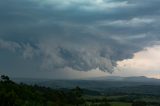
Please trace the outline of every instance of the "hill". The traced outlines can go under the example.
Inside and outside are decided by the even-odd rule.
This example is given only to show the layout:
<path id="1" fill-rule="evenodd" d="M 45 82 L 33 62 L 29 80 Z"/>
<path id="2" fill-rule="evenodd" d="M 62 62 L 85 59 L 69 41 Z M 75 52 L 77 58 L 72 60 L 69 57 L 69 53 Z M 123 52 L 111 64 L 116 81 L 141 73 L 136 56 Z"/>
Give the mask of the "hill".
<path id="1" fill-rule="evenodd" d="M 102 91 L 109 88 L 113 88 L 128 87 L 133 87 L 147 85 L 156 86 L 160 85 L 160 80 L 158 79 L 148 78 L 143 76 L 137 77 L 120 77 L 115 76 L 111 77 L 101 77 L 89 79 L 81 80 L 59 80 L 43 79 L 34 79 L 18 78 L 13 80 L 19 83 L 21 82 L 26 83 L 32 85 L 36 84 L 42 86 L 53 88 L 55 89 L 60 88 L 74 88 L 76 86 L 80 86 L 81 88 L 95 90 Z"/>

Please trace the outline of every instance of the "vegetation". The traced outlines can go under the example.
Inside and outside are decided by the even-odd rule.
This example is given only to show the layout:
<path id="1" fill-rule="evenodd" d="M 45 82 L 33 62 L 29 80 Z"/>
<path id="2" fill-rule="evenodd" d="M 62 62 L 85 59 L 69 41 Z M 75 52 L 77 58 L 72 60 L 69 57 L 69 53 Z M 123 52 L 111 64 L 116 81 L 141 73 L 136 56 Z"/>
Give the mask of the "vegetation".
<path id="1" fill-rule="evenodd" d="M 148 94 L 150 95 L 142 94 L 132 94 L 130 93 L 126 94 L 114 92 L 116 93 L 111 95 L 105 95 L 100 93 L 96 93 L 99 91 L 92 91 L 84 89 L 82 89 L 78 86 L 73 89 L 53 89 L 36 85 L 27 85 L 22 83 L 18 84 L 10 80 L 8 76 L 2 75 L 0 79 L 0 106 L 160 106 L 160 97 L 156 95 L 154 95 Z"/>
<path id="2" fill-rule="evenodd" d="M 83 104 L 84 102 L 83 98 L 82 97 L 82 92 L 80 88 L 78 87 L 69 91 L 70 92 L 64 93 L 63 91 L 59 90 L 55 90 L 48 88 L 44 87 L 40 87 L 36 85 L 32 86 L 27 85 L 22 83 L 21 84 L 17 84 L 10 80 L 9 77 L 3 75 L 1 76 L 0 87 L 0 106 L 62 106 L 67 104 L 76 105 Z"/>

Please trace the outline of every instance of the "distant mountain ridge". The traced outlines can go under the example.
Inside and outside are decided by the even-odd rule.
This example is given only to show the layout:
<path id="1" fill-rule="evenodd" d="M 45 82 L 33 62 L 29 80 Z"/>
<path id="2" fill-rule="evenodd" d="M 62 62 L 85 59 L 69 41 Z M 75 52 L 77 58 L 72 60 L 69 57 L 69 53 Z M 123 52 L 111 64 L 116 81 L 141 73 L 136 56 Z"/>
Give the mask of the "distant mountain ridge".
<path id="1" fill-rule="evenodd" d="M 114 76 L 110 76 L 108 77 L 99 77 L 80 80 L 64 80 L 46 79 L 28 79 L 24 78 L 23 80 L 22 78 L 16 79 L 12 79 L 15 81 L 19 83 L 22 82 L 28 84 L 32 84 L 30 85 L 36 84 L 42 86 L 54 88 L 73 88 L 77 86 L 81 87 L 82 88 L 94 90 L 104 90 L 109 88 L 113 88 L 130 87 L 143 86 L 147 85 L 152 86 L 160 86 L 160 79 L 148 78 L 143 76 L 133 77 L 124 77 Z"/>
<path id="2" fill-rule="evenodd" d="M 160 82 L 160 79 L 150 78 L 143 76 L 139 76 L 127 77 L 113 76 L 108 76 L 104 77 L 100 77 L 90 78 L 86 80 L 96 80 L 109 81 L 123 81 L 136 82 Z"/>

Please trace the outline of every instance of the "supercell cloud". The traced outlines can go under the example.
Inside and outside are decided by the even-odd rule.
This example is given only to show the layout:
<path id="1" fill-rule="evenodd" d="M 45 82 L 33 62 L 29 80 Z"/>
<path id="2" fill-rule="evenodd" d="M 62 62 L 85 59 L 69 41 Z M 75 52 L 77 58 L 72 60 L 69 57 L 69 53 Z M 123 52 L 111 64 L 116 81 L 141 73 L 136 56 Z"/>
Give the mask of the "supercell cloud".
<path id="1" fill-rule="evenodd" d="M 4 58 L 0 60 L 0 70 L 15 70 L 15 72 L 20 72 L 24 67 L 23 73 L 28 73 L 27 69 L 31 73 L 37 70 L 46 70 L 53 71 L 62 70 L 68 68 L 77 71 L 89 71 L 97 68 L 102 71 L 113 72 L 115 67 L 117 66 L 117 61 L 121 61 L 133 57 L 134 53 L 135 53 L 153 45 L 158 45 L 160 40 L 159 30 L 160 24 L 160 13 L 159 0 L 89 0 L 22 0 L 6 0 L 0 2 L 0 55 Z M 12 59 L 16 59 L 17 65 L 11 69 L 6 65 L 16 64 Z M 24 64 L 18 66 L 19 63 Z M 25 63 L 27 60 L 27 64 Z"/>

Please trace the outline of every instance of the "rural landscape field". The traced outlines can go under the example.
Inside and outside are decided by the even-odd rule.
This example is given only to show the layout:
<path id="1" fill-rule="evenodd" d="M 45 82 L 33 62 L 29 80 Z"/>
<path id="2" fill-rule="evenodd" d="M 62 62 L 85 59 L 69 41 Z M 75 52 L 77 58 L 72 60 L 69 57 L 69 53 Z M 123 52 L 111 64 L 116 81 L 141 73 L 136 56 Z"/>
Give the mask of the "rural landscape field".
<path id="1" fill-rule="evenodd" d="M 130 81 L 126 80 L 124 81 L 120 81 L 88 80 L 67 80 L 69 81 L 63 80 L 39 80 L 43 82 L 41 82 L 40 83 L 38 79 L 33 81 L 34 80 L 20 79 L 13 79 L 18 81 L 16 83 L 11 80 L 10 80 L 8 76 L 3 75 L 1 76 L 0 89 L 0 94 L 1 106 L 159 106 L 160 104 L 160 80 L 157 80 L 157 82 L 153 84 L 152 79 L 143 78 L 143 82 L 142 80 L 138 82 L 134 82 L 135 80 Z M 149 79 L 152 83 L 146 82 L 144 81 Z M 19 83 L 20 80 L 24 82 Z M 98 87 L 103 84 L 104 86 Z M 75 84 L 79 85 L 81 86 L 75 86 L 77 85 Z M 28 83 L 28 85 L 26 84 L 24 83 Z M 122 85 L 118 85 L 118 83 L 120 84 Z M 57 86 L 57 88 L 54 87 Z"/>

